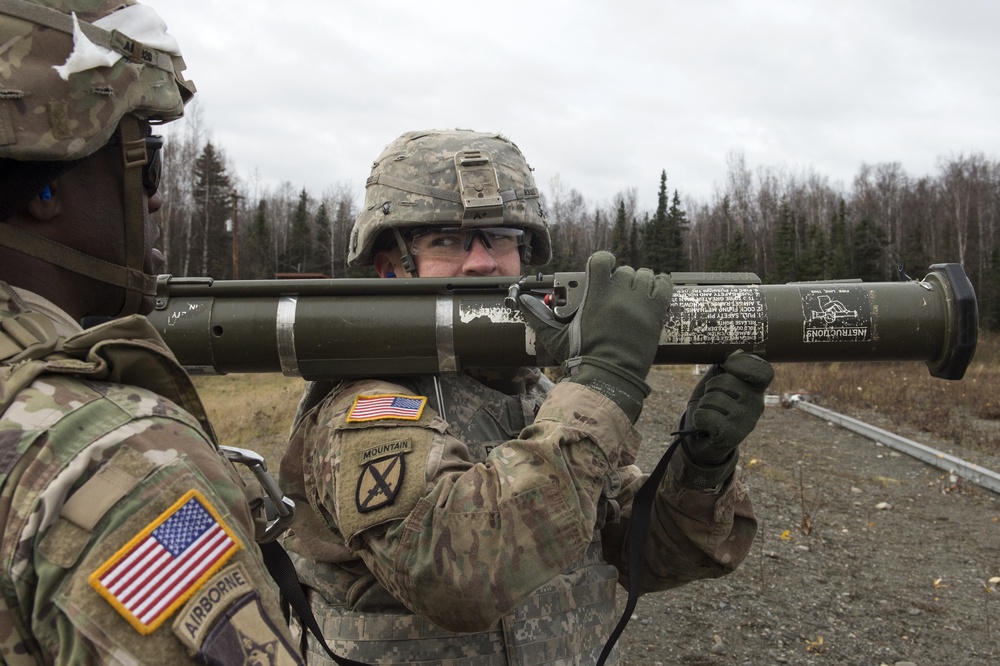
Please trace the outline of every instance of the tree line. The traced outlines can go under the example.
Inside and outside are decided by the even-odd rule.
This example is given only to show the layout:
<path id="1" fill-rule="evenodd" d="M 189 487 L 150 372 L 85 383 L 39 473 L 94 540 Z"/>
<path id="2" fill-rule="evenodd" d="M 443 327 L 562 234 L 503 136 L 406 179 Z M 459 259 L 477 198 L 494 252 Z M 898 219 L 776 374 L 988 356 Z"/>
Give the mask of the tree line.
<path id="1" fill-rule="evenodd" d="M 655 211 L 640 210 L 635 187 L 616 194 L 610 202 L 596 203 L 554 177 L 542 199 L 552 236 L 553 258 L 545 272 L 582 270 L 588 256 L 599 249 L 611 250 L 622 263 L 647 266 L 657 271 L 747 271 L 757 273 L 765 283 L 853 278 L 877 282 L 923 276 L 931 263 L 954 262 L 962 263 L 976 290 L 983 325 L 1000 329 L 1000 163 L 977 153 L 939 158 L 936 174 L 910 176 L 898 162 L 862 164 L 849 186 L 831 184 L 828 178 L 811 170 L 795 173 L 771 166 L 750 167 L 741 153 L 728 156 L 726 176 L 706 201 L 683 196 L 679 187 L 669 187 L 667 170 L 660 171 Z M 374 276 L 373 271 L 346 267 L 347 244 L 358 204 L 350 187 L 336 184 L 318 195 L 287 182 L 275 188 L 237 179 L 223 149 L 209 138 L 196 105 L 177 135 L 169 135 L 164 149 L 163 208 L 158 212 L 167 273 L 184 276 L 206 275 L 221 279 L 261 279 L 294 273 L 343 277 Z"/>

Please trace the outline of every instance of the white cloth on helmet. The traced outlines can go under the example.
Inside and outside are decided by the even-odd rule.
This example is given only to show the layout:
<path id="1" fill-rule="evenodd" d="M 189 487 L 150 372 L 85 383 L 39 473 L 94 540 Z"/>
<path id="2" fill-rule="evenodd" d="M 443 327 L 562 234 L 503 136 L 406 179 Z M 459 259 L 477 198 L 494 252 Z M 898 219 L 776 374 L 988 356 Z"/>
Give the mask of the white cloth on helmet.
<path id="1" fill-rule="evenodd" d="M 108 31 L 115 30 L 151 48 L 175 55 L 180 55 L 179 47 L 174 37 L 168 34 L 166 24 L 152 8 L 144 5 L 131 5 L 95 21 L 93 25 Z M 71 74 L 101 67 L 111 67 L 123 56 L 113 50 L 94 44 L 82 31 L 75 13 L 73 13 L 74 35 L 74 48 L 64 65 L 54 67 L 63 80 L 67 80 Z"/>

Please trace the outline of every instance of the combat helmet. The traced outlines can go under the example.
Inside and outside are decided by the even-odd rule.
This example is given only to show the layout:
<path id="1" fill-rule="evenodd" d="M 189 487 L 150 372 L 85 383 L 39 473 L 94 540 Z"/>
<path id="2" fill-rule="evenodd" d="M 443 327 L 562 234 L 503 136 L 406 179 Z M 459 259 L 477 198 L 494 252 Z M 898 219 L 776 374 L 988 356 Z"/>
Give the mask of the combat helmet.
<path id="1" fill-rule="evenodd" d="M 183 78 L 184 62 L 173 38 L 153 9 L 130 0 L 0 0 L 0 177 L 5 185 L 0 193 L 0 244 L 126 290 L 125 311 L 134 311 L 142 295 L 155 295 L 155 277 L 143 273 L 144 246 L 143 169 L 149 158 L 146 139 L 140 136 L 140 119 L 159 124 L 179 118 L 195 87 Z M 124 207 L 126 218 L 126 266 L 115 266 L 2 222 L 39 193 L 43 186 L 118 136 L 124 167 Z"/>
<path id="2" fill-rule="evenodd" d="M 543 265 L 551 259 L 551 241 L 531 169 L 517 145 L 502 135 L 464 130 L 407 132 L 388 145 L 374 163 L 367 180 L 364 207 L 353 225 L 347 263 L 353 266 L 372 265 L 377 242 L 384 232 L 392 232 L 403 252 L 403 264 L 412 273 L 413 263 L 402 236 L 407 229 L 425 226 L 450 225 L 466 228 L 515 227 L 525 230 L 526 240 L 520 259 L 524 265 Z"/>

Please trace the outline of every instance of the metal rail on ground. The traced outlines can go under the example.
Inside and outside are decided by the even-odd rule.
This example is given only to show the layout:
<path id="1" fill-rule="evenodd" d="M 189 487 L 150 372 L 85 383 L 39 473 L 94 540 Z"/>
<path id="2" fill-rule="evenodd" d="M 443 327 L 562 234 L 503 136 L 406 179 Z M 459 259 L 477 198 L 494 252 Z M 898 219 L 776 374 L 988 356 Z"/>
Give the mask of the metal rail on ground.
<path id="1" fill-rule="evenodd" d="M 1000 494 L 1000 474 L 959 458 L 861 421 L 805 401 L 792 401 L 796 408 L 824 419 L 937 467 Z"/>

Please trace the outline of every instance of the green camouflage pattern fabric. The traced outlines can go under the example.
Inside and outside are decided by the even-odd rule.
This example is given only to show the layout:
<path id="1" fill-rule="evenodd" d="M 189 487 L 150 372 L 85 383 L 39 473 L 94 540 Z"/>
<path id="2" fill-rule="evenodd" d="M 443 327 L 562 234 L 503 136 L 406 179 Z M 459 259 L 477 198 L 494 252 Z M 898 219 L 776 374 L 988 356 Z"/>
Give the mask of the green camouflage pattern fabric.
<path id="1" fill-rule="evenodd" d="M 602 560 L 600 541 L 593 541 L 577 564 L 542 585 L 486 631 L 467 633 L 449 631 L 418 615 L 395 609 L 369 612 L 347 609 L 343 603 L 330 603 L 318 592 L 310 591 L 310 602 L 328 644 L 339 655 L 374 664 L 461 664 L 506 666 L 510 664 L 595 664 L 616 621 L 614 593 L 616 570 Z M 308 664 L 327 664 L 332 663 L 311 636 L 303 652 Z M 620 663 L 619 650 L 615 648 L 606 664 Z M 309 566 L 301 558 L 295 557 L 297 570 Z"/>
<path id="2" fill-rule="evenodd" d="M 264 654 L 275 664 L 301 664 L 281 614 L 278 595 L 253 540 L 255 525 L 238 475 L 193 415 L 152 390 L 106 380 L 125 371 L 111 363 L 96 377 L 85 378 L 69 372 L 43 372 L 14 392 L 0 417 L 0 661 L 8 664 L 205 663 L 247 664 Z M 201 493 L 241 545 L 218 573 L 207 580 L 157 628 L 144 636 L 89 584 L 88 577 L 192 489 Z M 8 322 L 25 311 L 44 314 L 67 347 L 88 334 L 48 301 L 0 283 L 0 331 L 17 331 Z M 133 352 L 134 363 L 147 374 L 156 375 L 156 362 L 142 363 L 143 344 L 166 350 L 158 339 L 118 341 Z M 54 363 L 65 371 L 74 362 L 82 374 L 101 364 L 56 351 Z M 174 383 L 184 373 L 177 365 L 178 377 L 150 377 L 150 385 Z M 18 378 L 9 365 L 2 365 L 1 384 Z M 189 381 L 173 394 L 194 393 Z M 19 369 L 37 361 L 21 360 Z M 110 338 L 115 322 L 105 332 Z"/>
<path id="3" fill-rule="evenodd" d="M 625 580 L 627 532 L 632 498 L 645 477 L 634 464 L 640 437 L 618 407 L 584 386 L 563 381 L 549 392 L 550 383 L 533 370 L 517 378 L 473 377 L 457 374 L 385 382 L 370 380 L 342 384 L 298 421 L 281 466 L 282 488 L 299 503 L 299 519 L 286 542 L 328 642 L 339 654 L 370 663 L 483 664 L 594 664 L 617 619 L 613 606 L 617 582 Z M 713 495 L 680 487 L 684 461 L 678 458 L 656 501 L 643 581 L 644 591 L 663 590 L 697 579 L 724 575 L 737 567 L 749 551 L 757 526 L 747 492 L 736 478 Z M 343 531 L 341 525 L 356 525 L 358 506 L 337 488 L 360 486 L 355 449 L 411 441 L 405 473 L 423 473 L 421 495 L 414 500 L 403 493 L 382 509 L 384 522 L 366 517 L 366 529 Z M 351 422 L 356 397 L 386 394 L 426 396 L 429 410 L 417 422 L 394 419 Z M 302 649 L 309 663 L 331 663 L 310 637 Z M 481 380 L 524 388 L 511 396 L 491 388 Z"/>
<path id="4" fill-rule="evenodd" d="M 164 53 L 132 40 L 114 41 L 112 49 L 129 55 L 110 67 L 102 67 L 72 74 L 66 82 L 52 67 L 64 63 L 75 47 L 70 23 L 69 33 L 16 16 L 12 8 L 0 4 L 0 107 L 0 157 L 21 160 L 74 160 L 87 156 L 106 144 L 125 113 L 165 122 L 181 117 L 185 103 L 193 94 L 194 86 L 183 78 L 184 62 L 180 56 Z M 124 7 L 135 5 L 135 0 L 44 0 L 32 4 L 55 10 L 56 17 L 68 22 L 71 9 L 82 23 L 90 23 Z"/>
<path id="5" fill-rule="evenodd" d="M 431 225 L 463 226 L 475 223 L 465 219 L 466 209 L 461 201 L 456 156 L 460 151 L 480 151 L 489 156 L 491 167 L 496 169 L 497 183 L 503 198 L 502 220 L 489 224 L 523 228 L 533 232 L 531 265 L 543 265 L 551 259 L 551 250 L 549 233 L 532 171 L 518 147 L 503 135 L 465 130 L 408 132 L 390 143 L 374 163 L 367 182 L 364 206 L 353 225 L 347 262 L 353 266 L 372 264 L 374 244 L 383 231 Z"/>

